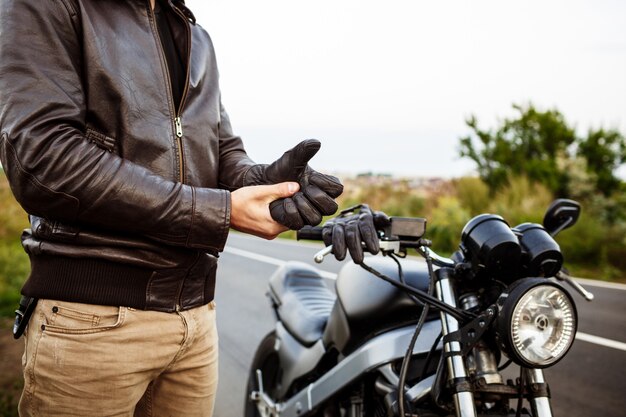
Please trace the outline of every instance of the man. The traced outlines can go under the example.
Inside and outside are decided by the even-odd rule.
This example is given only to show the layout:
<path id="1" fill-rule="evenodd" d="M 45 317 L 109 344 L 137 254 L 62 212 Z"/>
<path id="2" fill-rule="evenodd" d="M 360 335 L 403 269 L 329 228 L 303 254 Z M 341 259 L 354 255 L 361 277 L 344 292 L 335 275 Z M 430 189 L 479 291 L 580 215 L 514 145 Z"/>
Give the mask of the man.
<path id="1" fill-rule="evenodd" d="M 25 385 L 19 408 L 20 415 L 61 416 L 131 415 L 208 416 L 212 414 L 217 378 L 217 340 L 213 299 L 217 259 L 231 228 L 270 239 L 285 230 L 321 222 L 322 215 L 333 214 L 342 186 L 335 178 L 314 172 L 306 163 L 320 147 L 317 141 L 304 141 L 271 165 L 258 165 L 247 157 L 240 139 L 232 133 L 229 119 L 221 104 L 216 63 L 211 40 L 180 0 L 0 0 L 0 157 L 15 196 L 31 217 L 31 228 L 23 232 L 23 245 L 31 260 L 32 272 L 22 291 L 25 296 L 38 300 L 25 334 L 24 374 Z"/>

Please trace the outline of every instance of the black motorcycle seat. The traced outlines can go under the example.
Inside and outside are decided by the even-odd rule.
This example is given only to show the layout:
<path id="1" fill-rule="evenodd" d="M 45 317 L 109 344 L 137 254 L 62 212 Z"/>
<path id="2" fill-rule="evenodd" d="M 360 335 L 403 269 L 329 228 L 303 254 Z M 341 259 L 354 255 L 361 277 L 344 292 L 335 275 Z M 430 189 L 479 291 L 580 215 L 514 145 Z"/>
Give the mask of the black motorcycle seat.
<path id="1" fill-rule="evenodd" d="M 269 293 L 277 307 L 277 313 L 286 329 L 300 342 L 306 346 L 311 346 L 321 338 L 336 298 L 335 294 L 328 289 L 321 275 L 317 269 L 304 263 L 296 262 L 289 262 L 279 268 L 270 279 L 269 286 Z"/>

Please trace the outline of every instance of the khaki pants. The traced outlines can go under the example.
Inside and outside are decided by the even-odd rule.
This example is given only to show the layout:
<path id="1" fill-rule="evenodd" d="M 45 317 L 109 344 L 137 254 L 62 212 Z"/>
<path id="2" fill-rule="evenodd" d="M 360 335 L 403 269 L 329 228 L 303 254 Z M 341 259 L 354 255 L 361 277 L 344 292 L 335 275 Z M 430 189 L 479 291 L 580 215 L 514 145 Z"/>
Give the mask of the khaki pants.
<path id="1" fill-rule="evenodd" d="M 214 303 L 178 313 L 167 313 L 126 308 L 63 302 L 51 300 L 40 300 L 25 333 L 25 352 L 23 358 L 25 385 L 19 405 L 20 416 L 212 416 L 218 373 L 218 345 Z"/>

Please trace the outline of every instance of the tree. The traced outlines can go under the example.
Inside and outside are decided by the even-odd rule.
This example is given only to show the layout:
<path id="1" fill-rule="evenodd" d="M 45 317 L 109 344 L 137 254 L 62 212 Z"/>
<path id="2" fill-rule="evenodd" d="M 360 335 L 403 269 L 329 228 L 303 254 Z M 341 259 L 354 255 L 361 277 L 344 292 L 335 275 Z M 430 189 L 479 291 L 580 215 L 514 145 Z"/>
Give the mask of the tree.
<path id="1" fill-rule="evenodd" d="M 588 172 L 594 175 L 597 189 L 607 196 L 619 190 L 622 185 L 620 179 L 614 175 L 620 165 L 626 163 L 626 141 L 623 135 L 616 130 L 605 130 L 601 128 L 597 130 L 590 130 L 586 138 L 579 140 L 577 154 L 586 161 L 586 167 Z"/>
<path id="2" fill-rule="evenodd" d="M 525 176 L 532 181 L 542 183 L 557 196 L 568 197 L 570 177 L 567 166 L 572 164 L 566 162 L 579 158 L 585 160 L 586 168 L 598 189 L 607 196 L 622 187 L 622 182 L 615 174 L 620 165 L 626 162 L 626 140 L 617 130 L 591 130 L 585 138 L 579 138 L 574 129 L 567 124 L 563 115 L 555 109 L 540 112 L 531 103 L 524 106 L 514 104 L 513 108 L 519 113 L 516 117 L 504 120 L 495 130 L 483 130 L 479 128 L 477 118 L 472 116 L 465 123 L 474 131 L 469 135 L 460 139 L 460 156 L 470 158 L 477 164 L 480 177 L 489 185 L 491 191 L 494 192 L 507 183 L 508 176 Z"/>

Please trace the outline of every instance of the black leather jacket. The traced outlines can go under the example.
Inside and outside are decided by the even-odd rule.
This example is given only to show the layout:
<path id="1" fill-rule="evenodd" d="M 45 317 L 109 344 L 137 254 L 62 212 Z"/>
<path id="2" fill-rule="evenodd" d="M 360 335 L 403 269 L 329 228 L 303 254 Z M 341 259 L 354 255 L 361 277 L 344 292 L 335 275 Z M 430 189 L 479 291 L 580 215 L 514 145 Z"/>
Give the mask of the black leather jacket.
<path id="1" fill-rule="evenodd" d="M 31 216 L 31 228 L 23 233 L 23 246 L 31 258 L 32 272 L 22 292 L 35 297 L 167 311 L 190 308 L 212 301 L 218 252 L 223 249 L 229 229 L 230 191 L 242 186 L 243 175 L 254 162 L 247 157 L 240 139 L 232 134 L 230 122 L 221 104 L 216 61 L 211 40 L 181 1 L 170 3 L 179 24 L 172 26 L 179 51 L 187 51 L 187 79 L 180 107 L 174 108 L 167 67 L 149 0 L 0 0 L 0 157 L 16 199 Z"/>

